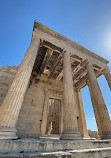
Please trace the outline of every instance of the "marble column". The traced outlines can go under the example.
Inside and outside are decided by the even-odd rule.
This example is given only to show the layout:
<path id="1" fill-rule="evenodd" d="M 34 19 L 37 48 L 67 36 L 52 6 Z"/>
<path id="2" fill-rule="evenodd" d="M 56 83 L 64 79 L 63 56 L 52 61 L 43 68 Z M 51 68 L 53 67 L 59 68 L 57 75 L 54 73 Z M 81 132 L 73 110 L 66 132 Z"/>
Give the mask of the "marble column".
<path id="1" fill-rule="evenodd" d="M 84 110 L 82 98 L 81 90 L 79 90 L 75 88 L 74 90 L 74 94 L 76 98 L 77 112 L 78 110 L 77 114 L 78 112 L 78 125 L 79 123 L 78 127 L 82 137 L 85 138 L 90 138 L 88 134 L 87 126 L 86 123 Z"/>
<path id="2" fill-rule="evenodd" d="M 88 83 L 89 89 L 91 96 L 93 107 L 95 115 L 96 121 L 98 128 L 98 133 L 100 137 L 100 138 L 105 139 L 111 138 L 111 121 L 105 104 L 100 88 L 98 84 L 96 76 L 91 61 L 88 61 L 86 65 L 88 73 Z"/>
<path id="3" fill-rule="evenodd" d="M 42 120 L 41 127 L 41 136 L 44 136 L 46 133 L 47 124 L 48 112 L 49 96 L 49 92 L 48 89 L 45 89 L 44 93 L 45 91 L 45 98 L 43 112 Z"/>
<path id="4" fill-rule="evenodd" d="M 107 67 L 103 72 L 104 75 L 108 83 L 108 84 L 111 91 L 111 76 L 109 68 Z"/>
<path id="5" fill-rule="evenodd" d="M 64 72 L 63 81 L 63 86 L 64 92 L 63 101 L 64 99 L 63 104 L 63 130 L 62 134 L 61 139 L 81 139 L 80 132 L 78 130 L 77 119 L 76 114 L 76 110 L 75 99 L 76 99 L 74 95 L 73 82 L 72 77 L 72 73 L 70 59 L 70 54 L 68 52 L 64 52 L 63 67 L 63 74 Z"/>
<path id="6" fill-rule="evenodd" d="M 23 101 L 27 87 L 29 83 L 30 78 L 33 67 L 37 55 L 38 47 L 39 49 L 40 40 L 41 39 L 39 39 L 33 35 L 30 46 L 29 47 L 26 53 L 22 62 L 19 66 L 17 73 L 13 81 L 11 86 L 10 87 L 6 96 L 0 108 L 0 139 L 15 139 L 17 138 L 16 134 L 16 130 L 15 128 L 16 124 L 19 114 Z"/>

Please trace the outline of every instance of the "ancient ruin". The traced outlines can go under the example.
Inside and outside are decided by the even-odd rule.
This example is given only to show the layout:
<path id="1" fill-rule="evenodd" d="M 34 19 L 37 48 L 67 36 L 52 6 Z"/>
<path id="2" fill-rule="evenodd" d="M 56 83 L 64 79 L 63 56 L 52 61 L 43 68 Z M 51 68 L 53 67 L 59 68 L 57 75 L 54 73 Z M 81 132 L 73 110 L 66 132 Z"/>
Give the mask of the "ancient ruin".
<path id="1" fill-rule="evenodd" d="M 107 81 L 111 90 L 111 77 L 109 69 L 107 65 L 108 61 L 81 46 L 77 43 L 70 40 L 56 32 L 39 23 L 35 21 L 30 45 L 19 67 L 15 66 L 0 67 L 0 112 L 0 137 L 1 141 L 7 143 L 3 139 L 8 139 L 10 143 L 12 139 L 23 138 L 38 138 L 52 134 L 59 135 L 60 137 L 60 142 L 63 140 L 73 140 L 77 142 L 77 140 L 82 143 L 84 143 L 83 138 L 89 138 L 86 123 L 83 104 L 82 100 L 81 89 L 87 85 L 88 85 L 90 93 L 95 116 L 98 129 L 99 138 L 104 139 L 111 139 L 111 122 L 103 97 L 97 81 L 97 78 L 101 76 L 101 75 L 105 75 Z M 82 145 L 87 149 L 89 146 Z M 1 152 L 1 146 L 0 149 Z"/>

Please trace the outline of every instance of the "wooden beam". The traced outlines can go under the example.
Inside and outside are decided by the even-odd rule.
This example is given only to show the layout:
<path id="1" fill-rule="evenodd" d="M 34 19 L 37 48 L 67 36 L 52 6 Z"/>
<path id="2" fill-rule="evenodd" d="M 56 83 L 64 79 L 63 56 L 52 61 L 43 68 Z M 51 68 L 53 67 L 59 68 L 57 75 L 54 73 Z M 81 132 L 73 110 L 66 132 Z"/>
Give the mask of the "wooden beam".
<path id="1" fill-rule="evenodd" d="M 85 71 L 85 67 L 87 60 L 85 60 L 85 61 L 79 64 L 76 69 L 73 70 L 73 80 L 75 85 L 75 81 L 79 78 L 81 77 L 79 76 L 84 76 L 85 73 L 86 75 L 87 71 Z M 82 74 L 82 75 L 81 75 L 81 74 Z"/>
<path id="2" fill-rule="evenodd" d="M 94 64 L 93 63 L 93 68 L 99 71 L 103 68 L 99 66 L 100 65 Z"/>
<path id="3" fill-rule="evenodd" d="M 76 87 L 81 89 L 85 87 L 86 85 L 87 87 L 87 72 L 86 75 L 83 76 L 83 78 L 75 83 L 74 82 L 74 86 L 76 86 Z M 96 76 L 97 78 L 101 76 L 103 74 L 99 71 L 97 71 Z"/>
<path id="4" fill-rule="evenodd" d="M 79 71 L 76 72 L 73 77 L 73 81 L 75 81 L 78 77 L 79 79 L 79 75 L 80 76 L 86 71 L 87 72 L 85 67 L 84 66 L 80 68 Z"/>
<path id="5" fill-rule="evenodd" d="M 82 62 L 84 60 L 82 58 L 75 54 L 73 54 L 72 53 L 71 58 L 75 60 L 75 61 Z"/>
<path id="6" fill-rule="evenodd" d="M 74 81 L 73 83 L 76 84 L 77 82 L 79 82 L 78 80 L 80 80 L 85 77 L 84 76 L 86 76 L 87 75 L 87 71 L 86 71 L 80 75 Z M 81 78 L 81 79 L 80 78 Z"/>
<path id="7" fill-rule="evenodd" d="M 63 76 L 63 69 L 61 69 L 61 71 L 57 77 L 56 80 L 61 80 L 61 79 Z"/>
<path id="8" fill-rule="evenodd" d="M 74 83 L 74 86 L 81 89 L 82 88 L 86 86 L 88 84 L 86 83 L 87 77 L 87 73 L 83 78 L 78 81 L 79 82 Z"/>
<path id="9" fill-rule="evenodd" d="M 87 87 L 86 79 L 82 80 L 79 81 L 81 82 L 77 82 L 74 86 L 78 89 L 81 89 L 85 87 L 86 85 Z"/>
<path id="10" fill-rule="evenodd" d="M 85 65 L 87 61 L 88 60 L 86 60 L 82 62 L 73 70 L 72 74 L 74 77 L 74 74 L 80 70 L 84 65 L 85 67 Z"/>
<path id="11" fill-rule="evenodd" d="M 51 49 L 47 49 L 47 51 L 43 61 L 41 65 L 40 70 L 40 71 L 38 72 L 43 73 L 44 69 L 49 61 L 51 56 L 53 52 L 53 50 Z"/>
<path id="12" fill-rule="evenodd" d="M 72 70 L 72 75 L 73 77 L 75 73 L 81 69 L 81 62 L 76 68 Z"/>
<path id="13" fill-rule="evenodd" d="M 62 59 L 62 54 L 63 53 L 59 54 L 59 56 L 56 61 L 54 65 L 55 66 L 52 66 L 51 70 L 50 68 L 50 73 L 48 77 L 49 78 L 51 78 L 52 77 L 55 70 L 57 66 Z"/>

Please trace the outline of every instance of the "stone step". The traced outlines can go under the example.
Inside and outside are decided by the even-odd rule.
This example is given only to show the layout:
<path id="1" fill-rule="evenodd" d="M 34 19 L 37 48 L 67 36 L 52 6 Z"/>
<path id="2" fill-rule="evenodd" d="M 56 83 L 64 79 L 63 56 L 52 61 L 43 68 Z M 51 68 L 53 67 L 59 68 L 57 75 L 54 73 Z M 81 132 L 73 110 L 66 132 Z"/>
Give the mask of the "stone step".
<path id="1" fill-rule="evenodd" d="M 0 158 L 25 158 L 23 157 L 28 158 L 111 158 L 111 147 L 106 147 L 108 148 L 98 148 L 90 149 L 74 150 L 65 151 L 51 152 L 43 152 L 27 153 L 16 153 L 10 154 L 12 153 L 8 154 L 0 154 Z"/>
<path id="2" fill-rule="evenodd" d="M 6 153 L 23 153 L 32 152 L 30 153 L 37 152 L 50 152 L 57 151 L 74 150 L 92 149 L 99 148 L 106 148 L 111 147 L 111 140 L 75 140 L 71 141 L 67 140 L 49 139 L 30 139 L 26 138 L 28 139 L 9 140 L 0 140 L 0 152 L 1 154 Z"/>

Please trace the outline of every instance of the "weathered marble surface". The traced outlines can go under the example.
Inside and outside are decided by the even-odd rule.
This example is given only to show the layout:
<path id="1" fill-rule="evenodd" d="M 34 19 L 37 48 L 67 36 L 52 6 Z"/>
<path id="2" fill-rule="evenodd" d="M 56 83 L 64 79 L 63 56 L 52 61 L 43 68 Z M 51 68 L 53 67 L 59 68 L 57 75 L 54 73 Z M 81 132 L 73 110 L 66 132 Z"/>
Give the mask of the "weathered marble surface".
<path id="1" fill-rule="evenodd" d="M 0 143 L 0 157 L 6 157 L 11 158 L 21 157 L 40 158 L 42 157 L 47 158 L 51 158 L 55 157 L 59 158 L 63 158 L 63 156 L 67 158 L 89 158 L 89 157 L 94 158 L 102 158 L 111 157 L 111 140 L 78 140 L 70 141 L 54 139 L 19 139 L 17 140 L 1 140 Z"/>

